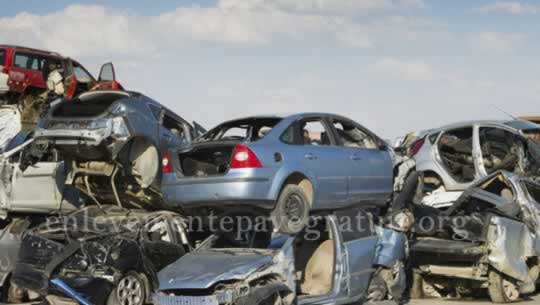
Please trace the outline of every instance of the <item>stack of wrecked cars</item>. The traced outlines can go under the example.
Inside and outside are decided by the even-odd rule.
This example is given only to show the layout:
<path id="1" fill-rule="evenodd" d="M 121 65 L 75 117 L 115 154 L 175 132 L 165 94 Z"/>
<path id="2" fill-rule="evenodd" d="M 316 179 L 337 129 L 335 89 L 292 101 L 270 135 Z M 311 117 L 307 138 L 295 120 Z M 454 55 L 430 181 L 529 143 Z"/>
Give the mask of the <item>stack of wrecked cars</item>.
<path id="1" fill-rule="evenodd" d="M 28 141 L 21 150 L 24 162 L 21 171 L 40 166 L 45 151 L 50 150 L 60 156 L 65 170 L 57 185 L 77 191 L 79 204 L 70 209 L 64 209 L 65 190 L 60 191 L 60 206 L 55 215 L 19 230 L 19 255 L 4 295 L 9 302 L 19 302 L 40 299 L 52 304 L 110 304 L 141 305 L 151 302 L 167 304 L 190 301 L 214 304 L 292 304 L 299 300 L 306 304 L 325 302 L 337 304 L 361 301 L 401 300 L 406 287 L 404 267 L 408 256 L 406 232 L 411 224 L 409 215 L 397 216 L 401 221 L 387 223 L 381 218 L 392 192 L 392 157 L 389 147 L 371 132 L 360 125 L 340 116 L 325 114 L 302 114 L 289 117 L 262 117 L 242 119 L 225 123 L 202 135 L 203 129 L 197 124 L 190 124 L 160 104 L 137 92 L 101 90 L 81 94 L 69 101 L 65 100 L 53 105 L 40 122 Z M 212 231 L 205 225 L 202 232 L 190 230 L 186 223 L 189 215 L 229 216 L 264 216 L 268 230 Z M 316 224 L 309 225 L 313 213 L 318 214 Z M 338 161 L 339 167 L 323 163 Z"/>

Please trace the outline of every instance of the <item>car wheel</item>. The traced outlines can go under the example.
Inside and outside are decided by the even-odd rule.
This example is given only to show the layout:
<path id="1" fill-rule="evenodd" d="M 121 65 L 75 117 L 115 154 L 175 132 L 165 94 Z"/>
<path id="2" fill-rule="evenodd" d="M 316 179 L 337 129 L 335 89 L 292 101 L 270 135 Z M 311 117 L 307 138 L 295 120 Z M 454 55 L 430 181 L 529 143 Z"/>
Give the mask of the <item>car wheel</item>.
<path id="1" fill-rule="evenodd" d="M 520 294 L 519 289 L 509 278 L 494 270 L 490 270 L 489 275 L 488 291 L 491 299 L 495 303 L 508 303 L 513 302 L 519 299 Z"/>
<path id="2" fill-rule="evenodd" d="M 288 234 L 294 234 L 300 232 L 308 222 L 309 218 L 310 205 L 308 197 L 303 188 L 297 185 L 290 184 L 285 186 L 280 195 L 275 208 L 272 214 L 273 222 L 280 232 Z"/>
<path id="3" fill-rule="evenodd" d="M 146 288 L 144 279 L 137 273 L 133 272 L 128 272 L 117 284 L 113 289 L 111 293 L 108 298 L 107 305 L 144 305 L 146 301 Z"/>

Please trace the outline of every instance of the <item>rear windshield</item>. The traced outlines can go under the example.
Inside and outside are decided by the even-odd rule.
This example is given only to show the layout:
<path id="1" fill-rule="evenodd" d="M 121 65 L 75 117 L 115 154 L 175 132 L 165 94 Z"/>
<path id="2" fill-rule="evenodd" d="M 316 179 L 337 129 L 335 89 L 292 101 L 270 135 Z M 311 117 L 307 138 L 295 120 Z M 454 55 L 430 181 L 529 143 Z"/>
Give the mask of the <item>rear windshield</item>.
<path id="1" fill-rule="evenodd" d="M 5 66 L 6 57 L 6 53 L 5 49 L 0 49 L 0 66 Z"/>
<path id="2" fill-rule="evenodd" d="M 76 98 L 70 101 L 65 101 L 56 107 L 53 113 L 53 117 L 90 117 L 97 116 L 103 113 L 116 101 L 126 97 L 126 95 L 117 93 L 105 93 L 101 94 L 97 94 L 80 98 Z"/>
<path id="3" fill-rule="evenodd" d="M 261 139 L 269 133 L 275 125 L 279 123 L 280 118 L 250 118 L 252 119 L 247 119 L 228 122 L 218 126 L 207 133 L 199 139 L 200 142 L 211 141 L 245 141 L 254 142 Z"/>

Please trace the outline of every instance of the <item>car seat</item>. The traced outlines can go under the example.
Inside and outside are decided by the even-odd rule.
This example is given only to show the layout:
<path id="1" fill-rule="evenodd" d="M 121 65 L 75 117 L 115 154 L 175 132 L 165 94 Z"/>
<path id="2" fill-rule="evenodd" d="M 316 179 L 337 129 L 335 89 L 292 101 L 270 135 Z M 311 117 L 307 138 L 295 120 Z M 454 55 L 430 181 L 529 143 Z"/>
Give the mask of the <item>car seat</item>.
<path id="1" fill-rule="evenodd" d="M 322 243 L 319 246 L 312 255 L 307 264 L 303 282 L 301 286 L 301 290 L 303 294 L 312 295 L 324 295 L 329 293 L 332 287 L 334 271 L 334 244 L 333 240 L 327 240 Z"/>

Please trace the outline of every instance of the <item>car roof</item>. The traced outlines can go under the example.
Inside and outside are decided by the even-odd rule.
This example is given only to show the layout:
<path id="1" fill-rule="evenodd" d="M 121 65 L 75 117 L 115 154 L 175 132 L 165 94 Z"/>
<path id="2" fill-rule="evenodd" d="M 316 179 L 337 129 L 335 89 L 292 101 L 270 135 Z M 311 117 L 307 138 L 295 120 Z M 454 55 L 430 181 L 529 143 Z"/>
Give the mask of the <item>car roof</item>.
<path id="1" fill-rule="evenodd" d="M 228 123 L 253 119 L 297 119 L 309 117 L 328 116 L 338 117 L 346 119 L 349 119 L 345 117 L 337 114 L 317 112 L 302 112 L 300 113 L 277 114 L 256 115 L 252 116 L 241 117 L 223 122 L 220 125 Z"/>
<path id="2" fill-rule="evenodd" d="M 0 45 L 0 48 L 3 48 L 12 49 L 16 51 L 23 51 L 33 53 L 37 53 L 43 55 L 59 57 L 63 57 L 59 54 L 60 53 L 43 50 L 22 46 L 14 45 Z"/>
<path id="3" fill-rule="evenodd" d="M 497 125 L 519 130 L 533 129 L 540 128 L 540 125 L 527 121 L 517 119 L 519 120 L 479 120 L 463 121 L 450 124 L 437 128 L 431 129 L 429 133 L 438 132 L 442 130 L 454 129 L 462 127 L 470 126 L 475 125 Z"/>

